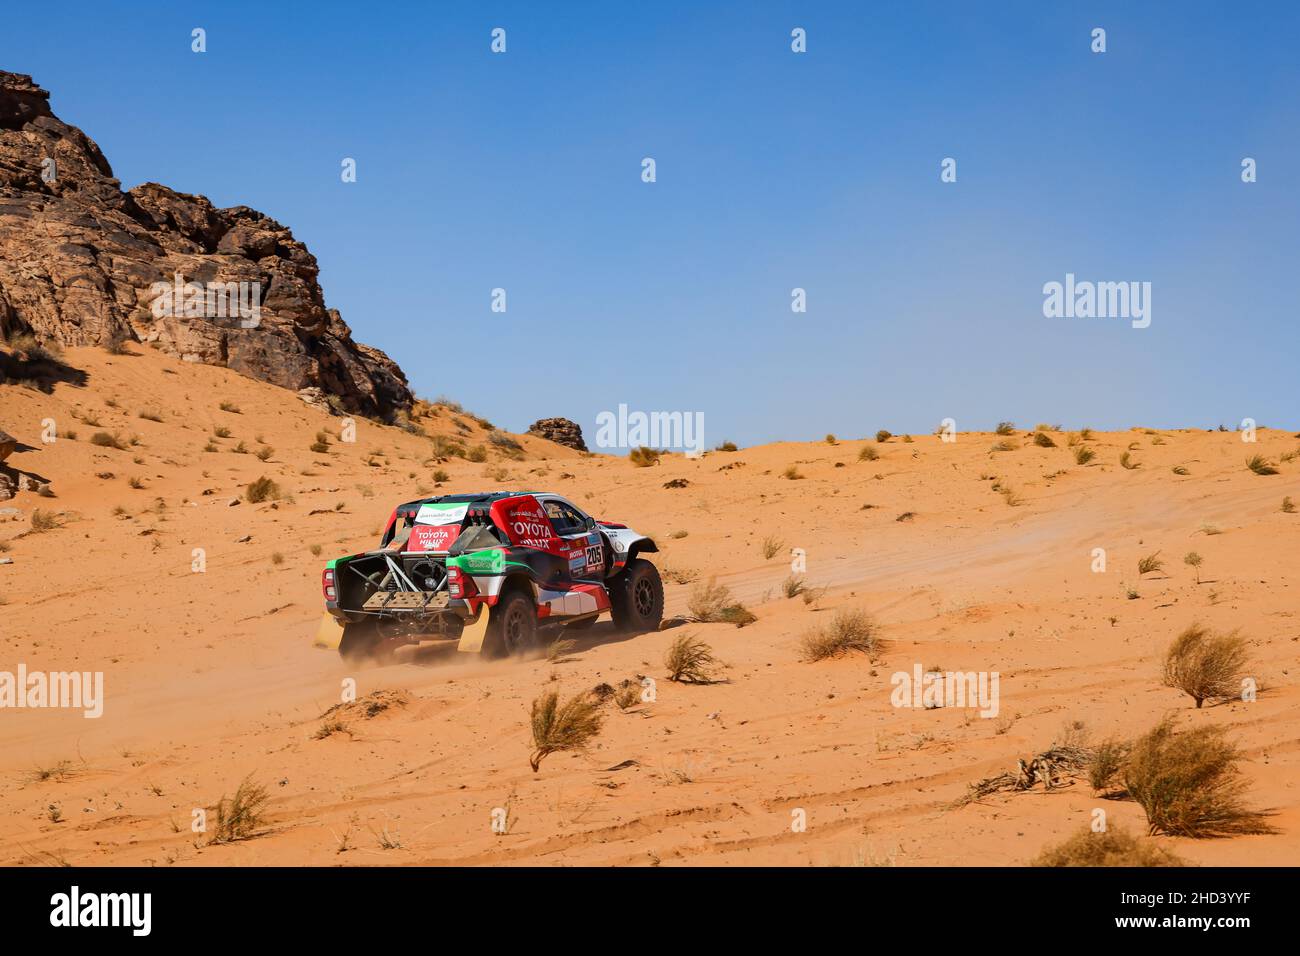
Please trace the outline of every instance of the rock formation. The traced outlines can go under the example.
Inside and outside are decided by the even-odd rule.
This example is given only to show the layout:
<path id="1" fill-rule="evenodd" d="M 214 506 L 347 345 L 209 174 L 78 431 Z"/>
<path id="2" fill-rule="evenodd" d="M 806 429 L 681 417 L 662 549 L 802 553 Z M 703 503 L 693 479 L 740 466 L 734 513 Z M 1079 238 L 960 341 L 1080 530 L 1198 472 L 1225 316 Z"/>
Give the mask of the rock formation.
<path id="1" fill-rule="evenodd" d="M 576 422 L 560 417 L 554 417 L 536 421 L 529 429 L 528 433 L 580 451 L 588 451 L 583 438 L 581 428 Z"/>
<path id="2" fill-rule="evenodd" d="M 101 150 L 80 129 L 66 124 L 51 113 L 48 94 L 27 76 L 0 71 L 0 336 L 30 333 L 43 341 L 73 346 L 142 342 L 189 361 L 225 366 L 248 376 L 294 390 L 318 388 L 341 410 L 387 418 L 413 400 L 402 370 L 381 351 L 356 343 L 338 312 L 325 306 L 315 258 L 287 227 L 246 206 L 218 210 L 206 199 L 150 182 L 123 192 Z"/>

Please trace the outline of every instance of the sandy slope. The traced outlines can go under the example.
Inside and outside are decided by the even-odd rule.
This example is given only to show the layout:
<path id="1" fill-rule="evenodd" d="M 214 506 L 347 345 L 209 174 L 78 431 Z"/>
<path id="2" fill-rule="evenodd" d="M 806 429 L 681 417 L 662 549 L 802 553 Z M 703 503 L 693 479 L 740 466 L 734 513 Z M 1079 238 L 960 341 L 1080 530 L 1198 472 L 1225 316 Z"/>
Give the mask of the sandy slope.
<path id="1" fill-rule="evenodd" d="M 1184 722 L 1228 725 L 1244 746 L 1256 803 L 1275 809 L 1278 834 L 1211 841 L 1164 840 L 1193 862 L 1271 865 L 1300 860 L 1300 697 L 1291 674 L 1300 653 L 1300 515 L 1280 512 L 1283 495 L 1300 500 L 1300 458 L 1261 478 L 1243 466 L 1255 451 L 1274 459 L 1300 445 L 1290 431 L 1263 431 L 1253 447 L 1231 432 L 1139 431 L 1096 435 L 1097 463 L 1077 467 L 1066 447 L 1038 448 L 1016 435 L 1017 451 L 990 454 L 991 434 L 874 443 L 881 460 L 859 461 L 863 441 L 773 445 L 642 468 L 524 437 L 527 460 L 427 465 L 430 439 L 360 421 L 356 444 L 309 452 L 316 431 L 339 423 L 282 391 L 213 367 L 182 365 L 151 353 L 127 358 L 73 349 L 66 360 L 90 374 L 86 388 L 59 385 L 52 395 L 0 385 L 0 423 L 33 445 L 47 416 L 78 436 L 13 456 L 12 464 L 54 479 L 57 499 L 22 494 L 0 524 L 13 563 L 0 569 L 0 669 L 103 669 L 108 699 L 101 720 L 54 710 L 0 711 L 0 863 L 309 864 L 1019 864 L 1086 823 L 1094 806 L 1137 831 L 1144 818 L 1134 803 L 1098 800 L 1085 784 L 949 808 L 969 784 L 1047 746 L 1069 721 L 1083 721 L 1095 738 L 1144 730 L 1168 710 Z M 603 622 L 581 636 L 570 660 L 485 663 L 430 653 L 356 674 L 360 692 L 403 690 L 407 701 L 375 716 L 347 715 L 348 731 L 314 739 L 348 672 L 332 653 L 309 647 L 320 611 L 319 572 L 325 558 L 368 546 L 394 503 L 431 489 L 434 466 L 451 474 L 444 491 L 527 486 L 561 490 L 599 516 L 626 521 L 660 540 L 660 567 L 725 583 L 759 615 L 753 626 L 690 625 L 727 664 L 727 683 L 683 687 L 664 680 L 663 652 L 680 630 L 627 638 Z M 1175 634 L 1193 620 L 1246 633 L 1264 690 L 1257 702 L 1194 707 L 1158 681 L 1158 658 Z M 658 679 L 658 701 L 625 714 L 609 703 L 603 732 L 589 753 L 551 755 L 536 775 L 529 770 L 528 703 L 548 686 L 572 693 L 640 674 Z M 1000 672 L 1002 716 L 891 707 L 889 675 L 914 666 Z M 210 847 L 188 831 L 191 808 L 211 805 L 249 773 L 272 790 L 269 832 L 245 843 Z M 798 637 L 843 606 L 869 609 L 887 642 L 882 656 L 801 662 Z M 809 583 L 828 589 L 815 603 L 781 597 L 791 546 L 806 549 Z M 229 506 L 249 480 L 273 476 L 293 500 Z M 61 512 L 63 528 L 25 534 L 33 507 Z M 98 429 L 139 436 L 125 452 L 90 445 Z M 1159 550 L 1168 570 L 1137 579 L 1137 558 Z M 685 612 L 691 584 L 668 585 L 669 612 Z M 510 806 L 510 833 L 492 833 L 492 809 Z M 1205 557 L 1199 585 L 1181 557 L 1193 548 Z M 421 423 L 433 434 L 456 431 L 447 412 Z M 217 425 L 231 429 L 216 453 L 200 451 Z M 1024 500 L 1012 508 L 991 487 L 994 476 Z M 1092 548 L 1108 549 L 1108 573 L 1091 572 Z M 192 549 L 206 549 L 207 573 L 191 572 Z M 766 561 L 760 543 L 771 534 L 784 546 Z M 269 462 L 230 449 L 273 447 Z M 807 831 L 791 832 L 793 810 L 806 811 Z M 1140 469 L 1116 464 L 1131 442 Z M 136 417 L 146 407 L 161 410 L 162 423 Z M 476 445 L 484 431 L 463 415 Z M 381 849 L 385 830 L 401 847 Z M 781 478 L 792 463 L 805 478 Z"/>

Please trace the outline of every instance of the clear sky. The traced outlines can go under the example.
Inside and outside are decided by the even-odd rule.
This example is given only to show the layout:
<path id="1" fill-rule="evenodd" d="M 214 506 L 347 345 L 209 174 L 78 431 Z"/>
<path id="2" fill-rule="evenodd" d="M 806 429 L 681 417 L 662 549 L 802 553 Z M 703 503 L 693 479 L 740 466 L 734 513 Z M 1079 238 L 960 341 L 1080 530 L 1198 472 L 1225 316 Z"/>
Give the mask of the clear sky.
<path id="1" fill-rule="evenodd" d="M 359 340 L 387 350 L 423 396 L 447 395 L 511 431 L 551 414 L 576 419 L 590 438 L 601 410 L 703 411 L 707 444 L 929 431 L 948 416 L 962 429 L 991 427 L 998 419 L 1102 427 L 1260 424 L 1299 427 L 1297 285 L 1300 241 L 1300 3 L 869 3 L 865 2 L 425 3 L 69 1 L 56 5 L 7 3 L 0 24 L 0 68 L 31 74 L 51 92 L 54 111 L 98 141 L 126 188 L 147 180 L 263 211 L 291 227 L 318 257 L 327 304 L 340 310 Z M 1151 327 L 1137 330 L 1121 319 L 1044 317 L 1043 286 L 1070 273 L 1082 280 L 1151 282 Z M 792 288 L 807 289 L 808 313 L 791 313 Z M 192 28 L 206 29 L 208 53 L 190 52 Z M 957 183 L 939 181 L 943 158 L 957 159 Z M 490 52 L 492 28 L 506 29 L 507 53 Z M 358 182 L 341 182 L 342 158 L 356 158 Z M 489 310 L 494 287 L 507 289 L 507 313 Z M 1241 182 L 1242 158 L 1257 160 L 1258 182 Z M 793 28 L 807 30 L 807 54 L 791 52 Z M 642 183 L 642 158 L 655 158 L 658 182 Z M 1093 27 L 1106 29 L 1106 53 L 1091 53 Z"/>

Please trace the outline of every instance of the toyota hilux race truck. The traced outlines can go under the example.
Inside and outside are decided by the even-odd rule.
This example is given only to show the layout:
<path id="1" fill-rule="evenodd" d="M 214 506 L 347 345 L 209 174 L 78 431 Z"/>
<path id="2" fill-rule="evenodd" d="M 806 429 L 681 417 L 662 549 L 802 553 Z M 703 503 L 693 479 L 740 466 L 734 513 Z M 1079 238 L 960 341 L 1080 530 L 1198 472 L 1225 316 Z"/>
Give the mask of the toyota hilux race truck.
<path id="1" fill-rule="evenodd" d="M 523 652 L 539 644 L 539 635 L 559 627 L 586 628 L 608 611 L 618 629 L 637 632 L 656 630 L 663 617 L 664 589 L 657 568 L 642 556 L 658 551 L 654 541 L 620 524 L 593 519 L 565 497 L 544 492 L 497 492 L 429 497 L 397 505 L 389 519 L 377 549 L 331 560 L 323 571 L 322 584 L 327 614 L 316 643 L 336 647 L 345 661 L 388 660 L 400 646 L 431 640 L 457 641 L 458 650 L 499 657 Z"/>

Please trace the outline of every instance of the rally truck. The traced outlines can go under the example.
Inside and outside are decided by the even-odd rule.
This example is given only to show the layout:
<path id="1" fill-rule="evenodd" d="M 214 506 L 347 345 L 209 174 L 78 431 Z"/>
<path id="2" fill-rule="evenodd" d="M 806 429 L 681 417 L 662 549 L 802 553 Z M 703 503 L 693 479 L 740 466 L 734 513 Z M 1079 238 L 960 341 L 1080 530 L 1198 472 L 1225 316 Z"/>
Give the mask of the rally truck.
<path id="1" fill-rule="evenodd" d="M 497 657 L 524 653 L 560 628 L 586 629 L 607 612 L 618 629 L 633 632 L 656 631 L 663 617 L 664 597 L 661 575 L 645 555 L 657 552 L 655 541 L 618 523 L 594 519 L 567 498 L 549 493 L 499 491 L 423 498 L 398 505 L 391 514 L 377 549 L 330 560 L 322 574 L 326 613 L 317 644 L 336 647 L 345 661 L 391 660 L 398 647 L 430 640 L 456 643 L 457 650 Z"/>

